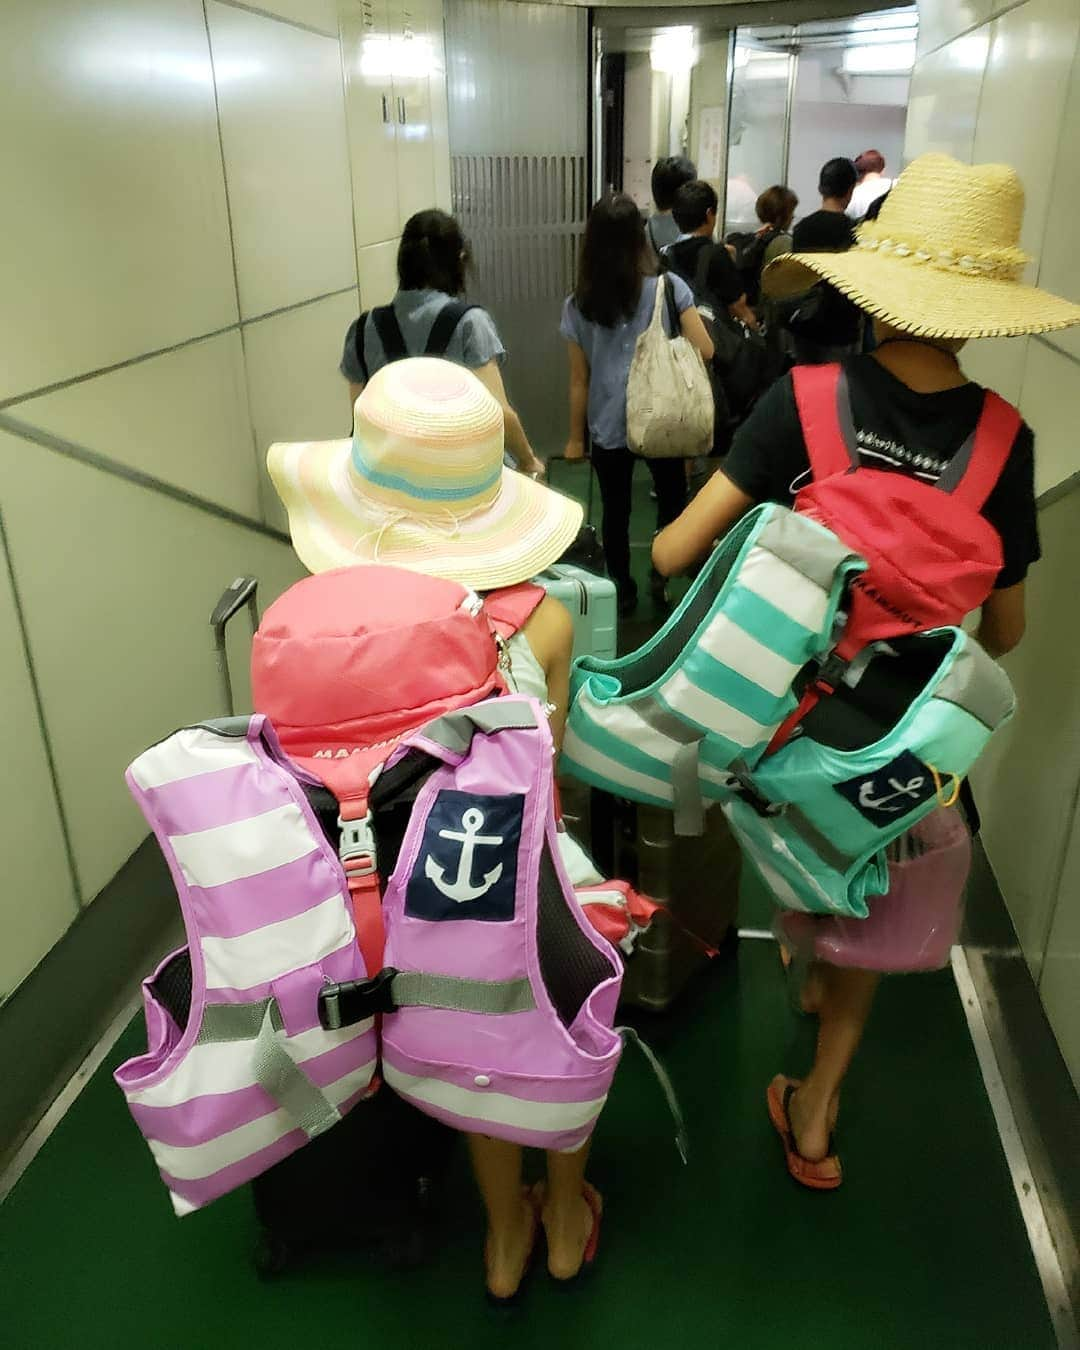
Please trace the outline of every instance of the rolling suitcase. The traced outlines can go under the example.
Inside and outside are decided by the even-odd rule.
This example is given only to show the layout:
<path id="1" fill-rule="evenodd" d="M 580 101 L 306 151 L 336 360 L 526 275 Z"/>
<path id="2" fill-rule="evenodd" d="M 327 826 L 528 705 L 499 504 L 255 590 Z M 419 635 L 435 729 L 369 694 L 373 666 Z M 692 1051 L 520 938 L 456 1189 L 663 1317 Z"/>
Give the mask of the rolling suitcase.
<path id="1" fill-rule="evenodd" d="M 589 844 L 598 868 L 606 875 L 617 876 L 664 904 L 627 958 L 621 1002 L 655 1012 L 666 1010 L 715 953 L 733 953 L 737 944 L 737 917 L 741 863 L 740 851 L 720 810 L 706 812 L 704 834 L 699 837 L 675 836 L 673 815 L 669 810 L 635 804 L 566 777 L 559 783 L 563 816 L 572 834 Z"/>
<path id="2" fill-rule="evenodd" d="M 550 595 L 562 602 L 571 615 L 574 626 L 573 658 L 588 655 L 613 659 L 616 655 L 617 631 L 617 608 L 615 583 L 609 579 L 571 563 L 556 563 L 532 579 Z"/>
<path id="3" fill-rule="evenodd" d="M 278 1276 L 311 1252 L 330 1248 L 369 1249 L 387 1269 L 411 1268 L 424 1263 L 432 1253 L 437 1189 L 448 1166 L 458 1134 L 399 1098 L 384 1083 L 370 1099 L 360 1103 L 336 1125 L 257 1177 L 250 1186 L 260 1231 L 253 1258 L 260 1276 Z M 242 608 L 248 608 L 253 633 L 259 622 L 255 577 L 241 577 L 226 590 L 211 616 L 224 711 L 234 713 L 225 631 L 230 619 Z M 401 794 L 374 817 L 379 850 L 387 875 L 393 870 L 411 811 L 410 794 Z M 336 848 L 338 803 L 328 790 L 314 786 L 306 789 L 308 801 L 325 832 Z"/>

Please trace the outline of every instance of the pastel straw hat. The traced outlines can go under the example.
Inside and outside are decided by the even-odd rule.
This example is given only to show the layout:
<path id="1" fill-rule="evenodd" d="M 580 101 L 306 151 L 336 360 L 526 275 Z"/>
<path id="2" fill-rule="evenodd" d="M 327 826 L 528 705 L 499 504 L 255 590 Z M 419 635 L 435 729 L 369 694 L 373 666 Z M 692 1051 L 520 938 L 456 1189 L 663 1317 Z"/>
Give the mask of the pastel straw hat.
<path id="1" fill-rule="evenodd" d="M 1018 248 L 1025 199 L 1018 175 L 1008 165 L 967 165 L 942 154 L 927 154 L 915 160 L 896 181 L 876 220 L 859 226 L 856 245 L 846 253 L 788 254 L 776 259 L 763 273 L 763 288 L 768 298 L 785 299 L 803 292 L 823 278 L 863 309 L 901 331 L 924 337 L 959 339 L 1044 333 L 1080 323 L 1080 307 L 1021 281 L 1029 257 Z"/>
<path id="2" fill-rule="evenodd" d="M 528 580 L 560 557 L 579 532 L 583 515 L 581 504 L 503 466 L 503 414 L 500 405 L 472 372 L 443 359 L 415 358 L 387 364 L 372 377 L 356 402 L 353 439 L 272 445 L 266 456 L 271 479 L 287 510 L 294 549 L 309 571 L 316 574 L 337 567 L 376 562 L 416 570 L 479 590 L 490 590 Z"/>

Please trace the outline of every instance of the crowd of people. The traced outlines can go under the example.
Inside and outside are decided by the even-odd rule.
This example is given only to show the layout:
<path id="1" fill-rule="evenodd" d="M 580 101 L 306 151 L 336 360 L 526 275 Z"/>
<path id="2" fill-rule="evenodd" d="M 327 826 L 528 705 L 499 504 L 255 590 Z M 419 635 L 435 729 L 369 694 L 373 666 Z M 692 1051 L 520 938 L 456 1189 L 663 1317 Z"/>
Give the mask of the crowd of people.
<path id="1" fill-rule="evenodd" d="M 657 531 L 652 547 L 654 594 L 661 601 L 666 578 L 695 569 L 734 523 L 758 502 L 792 504 L 811 476 L 805 423 L 792 366 L 839 362 L 852 455 L 869 466 L 945 487 L 983 432 L 988 393 L 965 376 L 958 357 L 968 339 L 1045 331 L 1078 321 L 1080 310 L 1022 283 L 1019 230 L 1022 195 L 1011 169 L 971 169 L 940 157 L 928 158 L 892 184 L 880 153 L 868 150 L 856 160 L 832 159 L 820 171 L 821 207 L 796 219 L 799 201 L 783 184 L 770 187 L 758 198 L 759 231 L 717 241 L 718 196 L 682 157 L 660 161 L 651 179 L 655 210 L 648 219 L 625 193 L 607 193 L 589 214 L 574 289 L 565 301 L 559 326 L 569 352 L 569 460 L 590 459 L 602 494 L 602 546 L 623 616 L 638 603 L 630 566 L 629 524 L 634 457 L 627 445 L 627 390 L 636 344 L 651 322 L 659 284 L 670 285 L 675 304 L 664 320 L 670 338 L 680 332 L 708 366 L 732 361 L 732 334 L 742 355 L 752 351 L 756 385 L 741 397 L 716 382 L 727 405 L 718 420 L 711 477 L 690 500 L 685 464 L 677 459 L 647 459 L 655 490 Z M 399 289 L 391 305 L 362 316 L 347 333 L 341 367 L 353 403 L 373 374 L 396 356 L 438 355 L 472 370 L 503 408 L 506 449 L 523 474 L 539 477 L 544 471 L 506 394 L 500 370 L 507 354 L 488 312 L 461 304 L 469 263 L 468 246 L 455 220 L 433 209 L 418 214 L 406 226 L 398 258 Z M 602 1201 L 584 1179 L 586 1153 L 550 1157 L 547 1185 L 523 1191 L 520 1148 L 477 1137 L 472 1153 L 488 1216 L 485 1281 L 493 1298 L 508 1299 L 519 1288 L 541 1225 L 547 1236 L 552 1275 L 572 1278 L 595 1255 Z M 816 1058 L 804 1078 L 777 1076 L 769 1087 L 769 1107 L 792 1177 L 813 1189 L 833 1189 L 842 1177 L 833 1139 L 844 1078 L 863 1032 L 879 976 L 871 971 L 815 967 L 803 988 L 803 1006 L 820 1021 Z M 1022 422 L 979 509 L 1001 543 L 1001 569 L 982 609 L 977 638 L 993 656 L 1010 651 L 1024 635 L 1024 578 L 1040 554 L 1035 502 L 1033 432 Z M 481 468 L 446 466 L 437 523 L 431 516 L 428 485 L 415 483 L 390 458 L 380 466 L 381 484 L 395 483 L 395 518 L 377 532 L 406 526 L 438 537 L 481 535 L 488 523 L 519 568 L 466 578 L 476 589 L 496 591 L 557 559 L 565 536 L 552 528 L 546 551 L 524 532 L 513 538 L 493 525 L 513 491 L 510 470 L 478 507 L 464 482 Z M 554 601 L 545 601 L 521 632 L 513 666 L 525 689 L 553 707 L 556 739 L 565 717 L 571 641 L 569 622 Z M 334 505 L 347 535 L 349 517 L 373 537 L 358 490 Z M 279 486 L 294 518 L 298 482 Z M 353 453 L 359 483 L 367 470 Z"/>

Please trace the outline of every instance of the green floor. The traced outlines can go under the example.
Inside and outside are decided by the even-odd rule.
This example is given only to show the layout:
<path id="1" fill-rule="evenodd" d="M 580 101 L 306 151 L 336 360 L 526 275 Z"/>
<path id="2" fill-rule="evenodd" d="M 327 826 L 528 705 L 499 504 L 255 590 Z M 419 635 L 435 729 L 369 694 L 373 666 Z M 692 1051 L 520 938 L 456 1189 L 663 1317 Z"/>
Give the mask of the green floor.
<path id="1" fill-rule="evenodd" d="M 850 1079 L 839 1141 L 847 1180 L 835 1195 L 811 1195 L 790 1182 L 764 1108 L 764 1088 L 774 1071 L 798 1071 L 809 1062 L 811 1026 L 791 1013 L 774 945 L 744 940 L 736 962 L 714 963 L 666 1018 L 642 1021 L 642 1031 L 666 1060 L 692 1134 L 690 1166 L 679 1163 L 665 1106 L 639 1055 L 627 1052 L 597 1135 L 591 1173 L 608 1201 L 599 1270 L 590 1285 L 568 1296 L 536 1279 L 520 1312 L 509 1321 L 490 1313 L 480 1295 L 481 1216 L 463 1157 L 458 1154 L 444 1199 L 440 1256 L 432 1268 L 409 1276 L 381 1276 L 355 1254 L 326 1257 L 272 1285 L 259 1283 L 249 1261 L 256 1230 L 247 1193 L 236 1194 L 178 1222 L 108 1071 L 143 1046 L 139 1026 L 131 1027 L 0 1210 L 0 1346 L 14 1350 L 180 1350 L 331 1350 L 353 1346 L 408 1350 L 484 1350 L 488 1347 L 654 1350 L 725 1346 L 774 1350 L 1051 1347 L 1055 1341 L 951 974 L 887 981 Z M 633 539 L 647 542 L 654 517 L 644 467 L 636 484 Z M 767 927 L 770 907 L 759 886 L 744 885 L 741 924 Z M 637 547 L 633 564 L 645 592 L 649 552 Z M 632 636 L 655 618 L 645 597 Z"/>
<path id="2" fill-rule="evenodd" d="M 673 1075 L 692 1133 L 690 1166 L 680 1166 L 662 1100 L 639 1055 L 627 1052 L 596 1138 L 592 1172 L 608 1203 L 599 1270 L 590 1285 L 569 1296 L 536 1279 L 520 1312 L 509 1323 L 489 1312 L 480 1295 L 481 1218 L 461 1154 L 457 1155 L 445 1202 L 441 1253 L 434 1267 L 408 1276 L 381 1277 L 354 1255 L 324 1258 L 272 1285 L 260 1284 L 249 1263 L 254 1227 L 248 1194 L 234 1194 L 201 1213 L 178 1222 L 107 1070 L 140 1047 L 140 1030 L 130 1028 L 0 1210 L 0 1343 L 15 1350 L 162 1348 L 294 1350 L 298 1347 L 575 1347 L 651 1350 L 655 1347 L 875 1347 L 1050 1347 L 1054 1340 L 958 999 L 949 975 L 892 980 L 884 989 L 851 1080 L 839 1142 L 848 1180 L 832 1196 L 803 1192 L 788 1179 L 762 1101 L 770 1074 L 804 1064 L 810 1027 L 790 1014 L 773 944 L 746 940 L 735 963 L 713 965 L 669 1016 L 644 1028 Z"/>

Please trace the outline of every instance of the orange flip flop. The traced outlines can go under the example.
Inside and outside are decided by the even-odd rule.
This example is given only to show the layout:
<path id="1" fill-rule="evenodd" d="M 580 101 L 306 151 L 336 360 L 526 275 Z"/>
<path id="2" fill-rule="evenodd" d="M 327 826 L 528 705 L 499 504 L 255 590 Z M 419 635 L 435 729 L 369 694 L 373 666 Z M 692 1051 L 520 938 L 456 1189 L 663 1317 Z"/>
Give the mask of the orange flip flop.
<path id="1" fill-rule="evenodd" d="M 808 1160 L 799 1153 L 791 1124 L 789 1112 L 790 1099 L 799 1083 L 782 1075 L 777 1075 L 769 1086 L 767 1093 L 767 1105 L 770 1119 L 783 1143 L 788 1171 L 795 1181 L 807 1188 L 821 1191 L 836 1190 L 842 1183 L 842 1170 L 840 1160 L 833 1150 L 832 1140 L 830 1139 L 828 1156 L 818 1161 Z"/>

